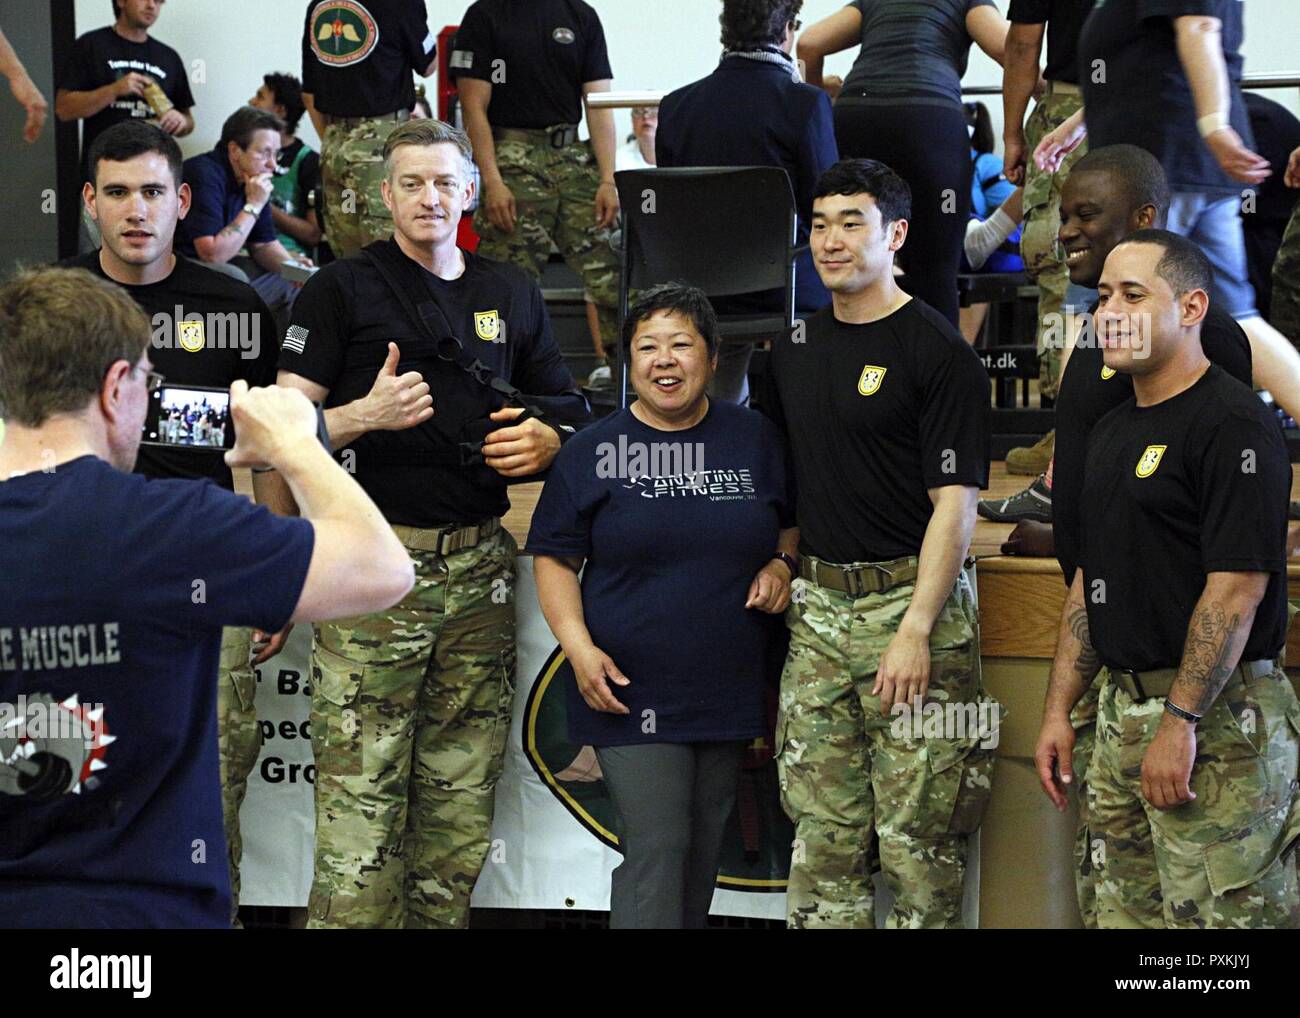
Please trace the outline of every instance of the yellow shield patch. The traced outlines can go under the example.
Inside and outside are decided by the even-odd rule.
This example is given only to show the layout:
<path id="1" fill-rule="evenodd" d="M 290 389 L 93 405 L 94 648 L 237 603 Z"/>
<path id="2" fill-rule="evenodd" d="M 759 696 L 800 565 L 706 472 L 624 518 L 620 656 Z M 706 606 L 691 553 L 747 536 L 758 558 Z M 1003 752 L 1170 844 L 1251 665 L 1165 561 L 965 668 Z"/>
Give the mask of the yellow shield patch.
<path id="1" fill-rule="evenodd" d="M 871 365 L 865 365 L 858 384 L 858 392 L 865 396 L 870 396 L 877 392 L 880 388 L 887 371 L 886 367 Z"/>
<path id="2" fill-rule="evenodd" d="M 474 322 L 476 335 L 481 339 L 489 342 L 494 341 L 499 337 L 501 330 L 501 322 L 499 318 L 498 311 L 494 309 L 490 311 L 478 312 L 474 313 Z"/>
<path id="3" fill-rule="evenodd" d="M 1108 380 L 1112 378 L 1117 374 L 1116 370 L 1103 365 L 1100 376 L 1102 380 Z"/>
<path id="4" fill-rule="evenodd" d="M 193 353 L 201 350 L 205 347 L 204 324 L 202 320 L 183 319 L 177 323 L 179 344 L 185 351 Z"/>
<path id="5" fill-rule="evenodd" d="M 1167 447 L 1166 445 L 1149 445 L 1143 453 L 1136 466 L 1135 472 L 1137 477 L 1146 478 L 1152 475 L 1156 470 Z"/>

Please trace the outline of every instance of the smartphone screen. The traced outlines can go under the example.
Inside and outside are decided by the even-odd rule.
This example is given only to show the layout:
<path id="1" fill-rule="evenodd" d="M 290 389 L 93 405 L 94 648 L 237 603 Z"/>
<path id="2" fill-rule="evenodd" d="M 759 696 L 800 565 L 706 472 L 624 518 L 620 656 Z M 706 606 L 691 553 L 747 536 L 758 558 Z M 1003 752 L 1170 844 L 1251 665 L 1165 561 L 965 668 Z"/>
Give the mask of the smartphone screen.
<path id="1" fill-rule="evenodd" d="M 231 448 L 235 445 L 234 425 L 230 415 L 228 390 L 165 384 L 151 395 L 150 407 L 144 425 L 142 442 L 148 445 L 218 451 Z"/>

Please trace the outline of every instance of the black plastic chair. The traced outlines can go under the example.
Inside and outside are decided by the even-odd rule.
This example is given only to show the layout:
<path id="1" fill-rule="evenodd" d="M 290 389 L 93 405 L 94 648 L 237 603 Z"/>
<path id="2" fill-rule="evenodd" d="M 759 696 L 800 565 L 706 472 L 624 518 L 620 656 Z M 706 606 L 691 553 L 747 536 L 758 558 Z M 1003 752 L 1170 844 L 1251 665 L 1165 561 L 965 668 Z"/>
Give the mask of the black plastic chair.
<path id="1" fill-rule="evenodd" d="M 750 314 L 719 314 L 719 330 L 723 341 L 760 341 L 788 334 L 793 324 L 796 214 L 792 189 L 786 171 L 777 167 L 685 167 L 621 171 L 614 175 L 624 218 L 620 282 L 620 323 L 626 319 L 631 292 L 676 279 L 700 288 L 710 297 L 760 296 L 776 291 L 780 309 Z M 627 360 L 620 341 L 618 345 L 621 380 L 620 406 L 627 407 L 628 379 Z"/>

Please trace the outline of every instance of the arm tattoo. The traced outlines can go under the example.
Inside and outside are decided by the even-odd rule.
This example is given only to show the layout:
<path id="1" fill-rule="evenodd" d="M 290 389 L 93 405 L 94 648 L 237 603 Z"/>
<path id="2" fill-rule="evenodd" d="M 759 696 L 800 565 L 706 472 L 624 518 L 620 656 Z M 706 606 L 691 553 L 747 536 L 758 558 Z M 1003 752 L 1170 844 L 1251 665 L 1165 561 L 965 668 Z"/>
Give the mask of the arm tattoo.
<path id="1" fill-rule="evenodd" d="M 1214 702 L 1235 667 L 1239 651 L 1234 649 L 1242 617 L 1235 613 L 1229 618 L 1218 603 L 1197 606 L 1190 622 L 1178 682 L 1190 694 L 1194 701 L 1191 705 L 1179 702 L 1186 709 L 1203 715 Z"/>
<path id="2" fill-rule="evenodd" d="M 238 217 L 219 232 L 218 236 L 232 236 L 241 235 L 245 229 L 245 225 L 241 223 Z"/>
<path id="3" fill-rule="evenodd" d="M 1091 644 L 1086 607 L 1076 607 L 1069 613 L 1068 622 L 1071 632 L 1081 645 L 1074 667 L 1079 676 L 1087 684 L 1091 683 L 1099 668 L 1099 656 Z"/>

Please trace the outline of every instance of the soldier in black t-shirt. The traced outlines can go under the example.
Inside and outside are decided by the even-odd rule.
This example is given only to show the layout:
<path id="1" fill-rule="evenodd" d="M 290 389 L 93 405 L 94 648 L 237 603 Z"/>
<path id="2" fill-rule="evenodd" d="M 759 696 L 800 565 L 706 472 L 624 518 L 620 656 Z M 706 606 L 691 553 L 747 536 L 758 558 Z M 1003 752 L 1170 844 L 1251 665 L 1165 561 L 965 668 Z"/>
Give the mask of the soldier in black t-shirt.
<path id="1" fill-rule="evenodd" d="M 1267 927 L 1300 925 L 1296 869 L 1286 851 L 1300 833 L 1296 779 L 1300 741 L 1294 725 L 1300 705 L 1277 659 L 1286 638 L 1285 538 L 1291 469 L 1278 423 L 1249 389 L 1208 361 L 1199 342 L 1213 270 L 1195 244 L 1164 230 L 1142 230 L 1111 251 L 1102 274 L 1097 322 L 1106 366 L 1133 376 L 1134 396 L 1102 418 L 1090 437 L 1084 477 L 1081 560 L 1066 603 L 1036 757 L 1041 783 L 1058 808 L 1065 809 L 1075 734 L 1068 713 L 1103 667 L 1096 742 L 1088 779 L 1100 927 Z"/>
<path id="2" fill-rule="evenodd" d="M 391 235 L 393 224 L 380 192 L 384 175 L 380 157 L 388 134 L 407 119 L 415 102 L 414 75 L 428 77 L 436 71 L 436 40 L 428 26 L 425 0 L 309 0 L 302 40 L 302 99 L 321 140 L 321 168 L 325 213 L 331 248 L 339 258 L 355 255 L 367 244 Z"/>
<path id="3" fill-rule="evenodd" d="M 161 0 L 113 0 L 117 16 L 114 24 L 79 36 L 56 86 L 55 111 L 60 120 L 84 120 L 80 168 L 83 182 L 88 176 L 87 156 L 95 139 L 112 125 L 133 119 L 150 119 L 171 136 L 188 136 L 195 129 L 191 110 L 195 103 L 184 64 L 177 51 L 148 34 L 162 10 Z M 83 215 L 82 252 L 95 248 L 100 239 L 87 215 Z"/>
<path id="4" fill-rule="evenodd" d="M 891 268 L 907 234 L 911 192 L 890 168 L 871 160 L 845 160 L 823 173 L 813 194 L 811 241 L 814 262 L 834 302 L 774 345 L 760 406 L 785 431 L 795 469 L 802 591 L 788 613 L 791 643 L 781 685 L 778 754 L 783 800 L 805 852 L 792 862 L 788 895 L 788 922 L 798 926 L 873 926 L 873 851 L 895 896 L 891 926 L 960 926 L 966 836 L 978 827 L 988 799 L 998 708 L 980 689 L 972 587 L 962 567 L 974 525 L 977 490 L 987 484 L 990 386 L 978 357 L 941 314 L 897 288 Z M 951 723 L 921 724 L 936 712 Z M 951 724 L 959 713 L 970 723 Z"/>
<path id="5" fill-rule="evenodd" d="M 1066 349 L 1069 370 L 1062 373 L 1057 405 L 1056 454 L 1051 468 L 1027 489 L 1008 498 L 980 502 L 980 515 L 996 520 L 1040 518 L 1051 522 L 1019 524 L 1011 539 L 1018 547 L 1032 542 L 1054 548 L 1068 589 L 1078 566 L 1083 514 L 1082 499 L 1084 464 L 1090 434 L 1101 417 L 1133 396 L 1132 378 L 1105 365 L 1093 321 L 1096 305 L 1080 318 L 1077 338 Z M 1163 171 L 1153 156 L 1136 146 L 1118 145 L 1093 150 L 1079 160 L 1063 189 L 1059 237 L 1073 284 L 1095 290 L 1110 251 L 1136 231 L 1163 224 L 1170 196 Z M 1076 884 L 1081 917 L 1086 927 L 1096 927 L 1094 871 L 1085 780 L 1094 742 L 1098 684 L 1092 683 L 1070 713 L 1076 732 L 1073 769 L 1078 811 L 1075 848 Z M 1207 358 L 1247 386 L 1251 378 L 1250 344 L 1240 326 L 1222 309 L 1212 303 L 1201 327 L 1201 344 Z"/>
<path id="6" fill-rule="evenodd" d="M 596 11 L 582 0 L 531 0 L 527 5 L 508 0 L 476 0 L 467 10 L 458 30 L 450 66 L 456 77 L 465 124 L 483 180 L 483 191 L 474 224 L 483 241 L 479 249 L 486 256 L 518 265 L 539 279 L 553 244 L 583 281 L 589 300 L 597 307 L 600 335 L 596 344 L 613 344 L 619 332 L 617 258 L 608 236 L 619 207 L 614 182 L 616 141 L 612 110 L 587 110 L 590 142 L 577 139 L 585 95 L 609 89 L 612 78 L 602 25 Z"/>
<path id="7" fill-rule="evenodd" d="M 317 626 L 313 651 L 312 732 L 316 763 L 316 869 L 309 907 L 311 926 L 463 927 L 469 919 L 469 895 L 486 856 L 495 784 L 501 772 L 514 688 L 514 542 L 499 520 L 508 508 L 507 483 L 543 472 L 588 411 L 552 336 L 540 290 L 521 270 L 460 250 L 456 243 L 461 214 L 475 192 L 469 141 L 463 133 L 436 120 L 415 120 L 392 131 L 385 146 L 383 195 L 394 217 L 394 237 L 325 267 L 303 287 L 281 350 L 279 384 L 297 387 L 323 404 L 332 443 L 412 554 L 419 579 L 412 594 L 391 612 Z M 523 391 L 539 417 L 507 403 L 507 382 Z"/>
<path id="8" fill-rule="evenodd" d="M 277 352 L 272 314 L 251 286 L 173 253 L 173 235 L 189 206 L 189 188 L 182 184 L 182 157 L 176 142 L 154 126 L 135 119 L 109 128 L 92 145 L 88 157 L 92 179 L 84 185 L 86 204 L 102 232 L 103 247 L 67 262 L 121 285 L 149 316 L 153 334 L 148 353 L 156 371 L 172 384 L 228 389 L 235 380 L 244 380 L 252 387 L 274 384 Z M 260 753 L 261 737 L 253 702 L 257 681 L 251 664 L 264 662 L 280 650 L 283 641 L 245 628 L 228 628 L 223 635 L 218 695 L 218 724 L 223 802 L 234 910 L 238 910 L 241 848 L 239 814 L 250 774 Z M 175 448 L 141 445 L 134 469 L 147 477 L 207 479 L 233 492 L 233 479 L 219 446 L 211 449 Z M 254 495 L 259 503 L 268 500 L 266 481 L 254 474 Z M 250 663 L 252 644 L 257 644 L 258 657 Z"/>

